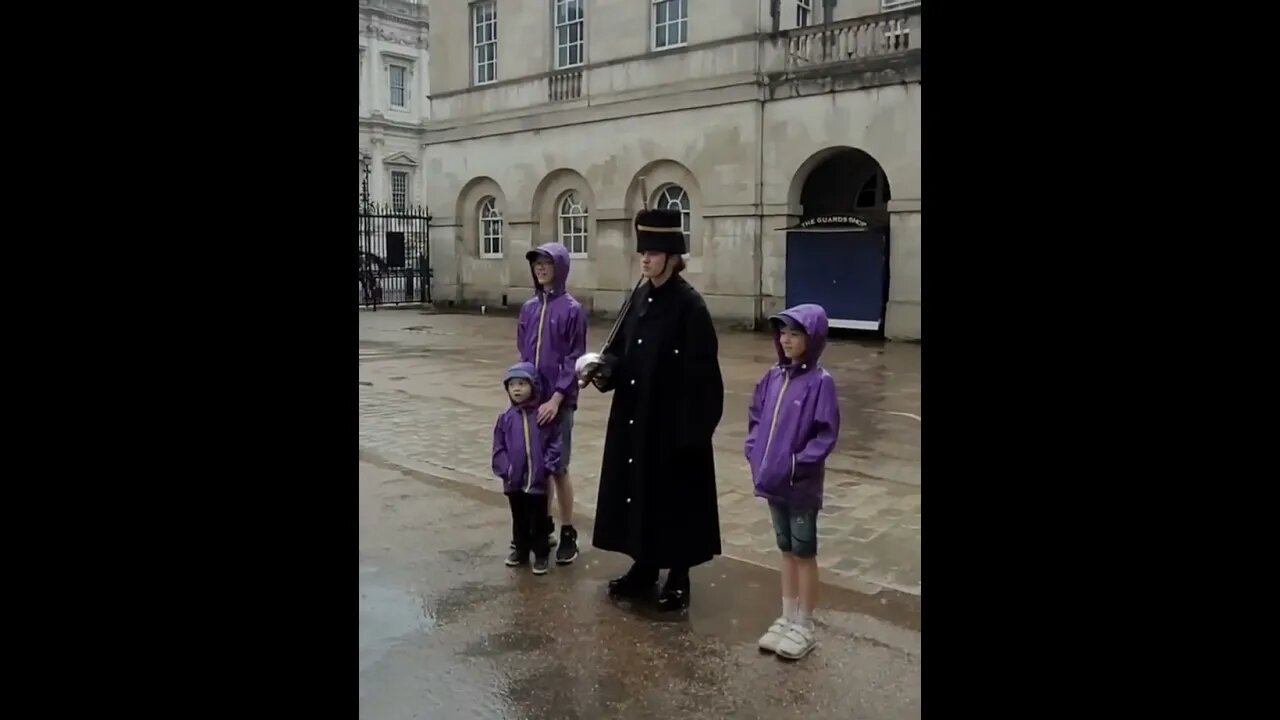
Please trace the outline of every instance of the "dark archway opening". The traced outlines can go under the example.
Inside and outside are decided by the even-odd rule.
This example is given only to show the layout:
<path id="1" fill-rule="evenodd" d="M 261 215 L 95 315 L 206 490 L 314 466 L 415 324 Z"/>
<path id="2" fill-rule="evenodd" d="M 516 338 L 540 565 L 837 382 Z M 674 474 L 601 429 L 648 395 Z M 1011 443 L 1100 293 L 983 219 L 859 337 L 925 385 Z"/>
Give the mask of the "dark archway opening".
<path id="1" fill-rule="evenodd" d="M 858 149 L 845 149 L 835 153 L 813 170 L 805 180 L 801 194 L 801 209 L 803 218 L 831 214 L 855 213 L 876 215 L 886 213 L 886 206 L 891 197 L 891 191 L 887 177 L 878 162 L 868 154 Z"/>
<path id="2" fill-rule="evenodd" d="M 844 148 L 834 152 L 813 169 L 804 179 L 800 195 L 801 222 L 809 221 L 818 223 L 788 233 L 787 270 L 787 305 L 816 301 L 826 308 L 833 334 L 865 339 L 883 337 L 889 282 L 889 242 L 887 205 L 891 198 L 890 184 L 880 164 L 869 154 L 853 148 Z M 838 226 L 841 216 L 852 216 L 865 220 L 865 226 L 853 228 Z M 824 219 L 835 219 L 833 223 L 823 228 Z"/>

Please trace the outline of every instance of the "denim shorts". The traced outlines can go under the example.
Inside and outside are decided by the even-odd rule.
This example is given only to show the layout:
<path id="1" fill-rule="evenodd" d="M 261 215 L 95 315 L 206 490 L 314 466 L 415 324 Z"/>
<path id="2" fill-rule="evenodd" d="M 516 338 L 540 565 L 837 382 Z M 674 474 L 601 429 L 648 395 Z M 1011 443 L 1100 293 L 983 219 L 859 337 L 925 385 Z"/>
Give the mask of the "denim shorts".
<path id="1" fill-rule="evenodd" d="M 786 506 L 770 502 L 769 508 L 779 550 L 791 553 L 798 557 L 805 558 L 815 557 L 817 553 L 817 510 L 793 510 Z"/>
<path id="2" fill-rule="evenodd" d="M 568 470 L 571 458 L 572 434 L 574 423 L 574 409 L 565 407 L 560 409 L 557 418 L 561 439 L 561 449 L 558 473 L 563 473 Z"/>

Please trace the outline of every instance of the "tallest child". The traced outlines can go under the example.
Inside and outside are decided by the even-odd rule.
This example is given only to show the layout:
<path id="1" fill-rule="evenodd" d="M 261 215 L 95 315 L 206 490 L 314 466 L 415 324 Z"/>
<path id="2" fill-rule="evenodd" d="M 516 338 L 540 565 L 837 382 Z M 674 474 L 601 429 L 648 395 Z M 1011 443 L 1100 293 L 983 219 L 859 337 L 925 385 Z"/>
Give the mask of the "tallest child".
<path id="1" fill-rule="evenodd" d="M 538 425 L 558 423 L 562 445 L 559 466 L 553 475 L 554 493 L 557 500 L 562 528 L 556 555 L 557 564 L 569 564 L 578 556 L 577 533 L 572 525 L 573 493 L 569 475 L 572 432 L 578 396 L 578 387 L 574 364 L 586 349 L 587 318 L 584 308 L 566 289 L 570 268 L 570 255 L 564 245 L 552 242 L 540 246 L 526 253 L 535 285 L 535 295 L 523 304 L 518 319 L 517 346 L 521 361 L 531 363 L 537 368 L 542 393 L 537 414 Z M 554 532 L 554 526 L 548 517 L 548 532 Z"/>

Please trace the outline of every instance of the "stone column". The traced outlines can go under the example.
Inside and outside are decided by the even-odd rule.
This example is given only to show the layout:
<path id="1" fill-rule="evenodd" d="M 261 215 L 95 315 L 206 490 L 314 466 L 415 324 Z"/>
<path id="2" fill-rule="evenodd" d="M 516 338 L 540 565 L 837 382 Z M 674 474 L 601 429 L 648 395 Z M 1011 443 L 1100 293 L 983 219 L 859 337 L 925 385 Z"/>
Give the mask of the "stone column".
<path id="1" fill-rule="evenodd" d="M 383 194 L 385 186 L 383 156 L 386 152 L 385 141 L 380 128 L 376 128 L 370 140 L 372 147 L 372 170 L 370 178 L 370 196 L 372 200 L 380 204 L 389 202 L 389 197 Z"/>
<path id="2" fill-rule="evenodd" d="M 459 243 L 458 236 L 461 229 L 454 225 L 439 225 L 433 224 L 430 229 L 431 266 L 433 274 L 433 298 L 437 306 L 446 305 L 451 301 L 458 304 L 463 303 L 461 261 L 457 252 Z"/>
<path id="3" fill-rule="evenodd" d="M 786 214 L 786 205 L 782 203 L 766 205 L 766 214 L 762 215 L 762 233 L 760 271 L 761 275 L 759 312 L 758 319 L 762 320 L 786 308 L 786 232 L 780 229 L 798 222 L 798 217 Z"/>
<path id="4" fill-rule="evenodd" d="M 504 227 L 503 263 L 505 267 L 504 277 L 510 304 L 519 305 L 532 294 L 532 280 L 526 255 L 528 251 L 539 244 L 534 236 L 536 227 L 527 214 L 511 213 Z M 571 267 L 571 286 L 575 273 Z"/>
<path id="5" fill-rule="evenodd" d="M 419 49 L 417 66 L 418 80 L 416 84 L 418 88 L 418 96 L 415 100 L 418 109 L 417 120 L 422 121 L 429 120 L 431 116 L 429 99 L 430 93 L 429 62 L 429 52 L 426 45 L 427 41 L 424 33 L 421 40 L 421 45 Z"/>
<path id="6" fill-rule="evenodd" d="M 889 295 L 885 324 L 885 334 L 887 338 L 897 340 L 921 340 L 920 310 L 921 306 L 921 204 L 919 199 L 907 200 L 893 200 L 888 203 L 890 222 Z"/>
<path id="7" fill-rule="evenodd" d="M 385 115 L 384 110 L 386 106 L 385 98 L 386 92 L 383 86 L 386 76 L 383 66 L 385 62 L 379 50 L 380 42 L 375 31 L 371 37 L 368 51 L 369 55 L 369 66 L 370 110 L 371 114 Z"/>
<path id="8" fill-rule="evenodd" d="M 359 56 L 359 60 L 361 67 L 360 89 L 359 96 L 360 116 L 363 117 L 367 116 L 369 111 L 368 90 L 368 67 L 371 61 L 371 56 L 369 50 L 362 47 Z"/>
<path id="9" fill-rule="evenodd" d="M 623 209 L 616 208 L 601 211 L 596 223 L 595 245 L 591 253 L 593 258 L 591 282 L 593 289 L 588 310 L 593 313 L 614 317 L 638 278 L 638 260 L 633 259 L 634 254 L 627 251 L 627 240 L 630 223 Z"/>

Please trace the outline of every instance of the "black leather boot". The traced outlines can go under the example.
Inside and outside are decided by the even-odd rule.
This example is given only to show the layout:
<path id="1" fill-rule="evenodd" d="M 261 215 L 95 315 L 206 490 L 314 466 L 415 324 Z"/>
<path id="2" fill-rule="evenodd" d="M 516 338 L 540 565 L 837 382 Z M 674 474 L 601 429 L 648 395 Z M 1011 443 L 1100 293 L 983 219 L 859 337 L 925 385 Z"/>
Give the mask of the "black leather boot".
<path id="1" fill-rule="evenodd" d="M 690 603 L 690 584 L 687 570 L 672 569 L 669 574 L 657 602 L 659 610 L 670 612 L 683 610 L 688 608 Z"/>
<path id="2" fill-rule="evenodd" d="M 607 587 L 608 596 L 616 598 L 637 598 L 650 594 L 657 581 L 657 569 L 648 568 L 637 563 L 624 575 L 609 581 Z"/>

